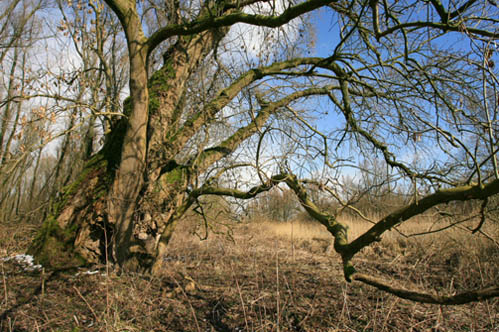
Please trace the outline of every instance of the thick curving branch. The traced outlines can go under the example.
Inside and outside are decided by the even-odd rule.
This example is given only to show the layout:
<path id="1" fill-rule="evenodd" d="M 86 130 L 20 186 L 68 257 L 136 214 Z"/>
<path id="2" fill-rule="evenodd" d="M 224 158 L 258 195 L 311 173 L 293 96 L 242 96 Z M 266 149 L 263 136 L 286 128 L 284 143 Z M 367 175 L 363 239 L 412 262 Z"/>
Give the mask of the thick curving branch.
<path id="1" fill-rule="evenodd" d="M 446 305 L 460 305 L 472 302 L 482 301 L 488 299 L 499 297 L 499 287 L 498 285 L 478 290 L 467 291 L 453 295 L 444 295 L 430 294 L 418 291 L 395 287 L 380 279 L 372 276 L 360 273 L 354 273 L 351 277 L 354 281 L 359 281 L 396 296 L 400 298 L 422 303 Z"/>
<path id="2" fill-rule="evenodd" d="M 464 201 L 474 199 L 485 199 L 495 194 L 499 193 L 499 181 L 497 179 L 486 185 L 469 185 L 440 190 L 408 205 L 388 215 L 378 222 L 371 228 L 348 245 L 348 250 L 353 256 L 363 248 L 378 240 L 382 234 L 397 225 L 417 215 L 418 215 L 435 206 L 453 201 Z"/>
<path id="3" fill-rule="evenodd" d="M 209 184 L 204 184 L 201 188 L 193 190 L 190 194 L 190 197 L 196 198 L 200 196 L 205 195 L 227 196 L 236 198 L 241 199 L 250 199 L 255 197 L 260 193 L 268 191 L 278 184 L 286 180 L 289 176 L 289 174 L 283 173 L 276 175 L 272 176 L 266 183 L 253 187 L 247 191 L 242 191 L 237 189 L 218 187 L 213 186 Z"/>
<path id="4" fill-rule="evenodd" d="M 216 114 L 225 107 L 245 88 L 251 84 L 269 75 L 281 74 L 281 71 L 287 69 L 305 65 L 318 65 L 324 62 L 324 58 L 316 57 L 310 57 L 308 58 L 299 58 L 275 63 L 265 67 L 256 68 L 249 70 L 243 74 L 229 86 L 219 91 L 216 95 L 204 108 L 188 119 L 180 129 L 171 136 L 170 140 L 175 146 L 174 154 L 180 152 L 185 145 L 196 132 L 204 125 L 213 121 Z"/>
<path id="5" fill-rule="evenodd" d="M 351 263 L 351 258 L 359 251 L 355 249 L 358 243 L 362 243 L 362 248 L 372 243 L 356 240 L 349 244 L 347 238 L 347 226 L 337 221 L 335 217 L 324 212 L 311 201 L 305 188 L 295 175 L 288 173 L 281 173 L 270 178 L 268 182 L 252 188 L 248 191 L 241 191 L 236 189 L 215 187 L 208 184 L 191 192 L 190 198 L 196 198 L 202 195 L 213 195 L 228 196 L 243 199 L 250 199 L 280 183 L 286 183 L 294 192 L 303 208 L 316 220 L 323 224 L 334 237 L 334 249 L 342 257 L 344 268 L 344 274 L 347 281 L 356 281 L 361 282 L 396 296 L 400 298 L 422 303 L 446 305 L 460 305 L 499 297 L 499 285 L 492 286 L 484 289 L 467 291 L 452 295 L 429 294 L 418 290 L 397 287 L 382 279 L 369 275 L 357 272 Z M 499 180 L 495 183 L 478 190 L 474 187 L 456 190 L 455 188 L 441 192 L 437 196 L 443 201 L 459 200 L 459 198 L 472 199 L 490 195 L 499 190 Z M 376 233 L 371 230 L 379 225 L 387 225 L 380 222 L 364 235 L 368 237 Z M 418 206 L 414 202 L 410 207 Z M 380 238 L 374 235 L 373 239 Z"/>
<path id="6" fill-rule="evenodd" d="M 311 216 L 325 226 L 335 239 L 334 246 L 336 252 L 341 255 L 343 262 L 345 279 L 349 282 L 353 280 L 365 283 L 376 288 L 404 299 L 424 303 L 448 305 L 457 305 L 489 299 L 499 296 L 499 285 L 493 286 L 479 290 L 468 291 L 453 295 L 442 295 L 430 294 L 419 291 L 395 287 L 383 280 L 375 277 L 357 272 L 351 263 L 351 258 L 362 248 L 379 239 L 378 228 L 387 230 L 388 225 L 382 221 L 378 223 L 363 235 L 356 240 L 349 244 L 347 240 L 347 227 L 339 222 L 332 216 L 326 214 L 319 209 L 308 197 L 307 191 L 305 189 L 294 175 L 289 175 L 284 181 L 295 193 L 298 197 L 301 204 Z M 487 197 L 499 191 L 499 180 L 494 183 L 479 189 L 475 187 L 465 188 L 454 188 L 431 195 L 433 199 L 427 198 L 428 201 L 434 202 L 438 201 L 443 202 L 447 202 L 454 200 L 480 198 Z M 410 204 L 404 211 L 409 211 L 416 212 L 415 209 L 421 202 Z M 393 215 L 399 215 L 395 212 Z"/>
<path id="7" fill-rule="evenodd" d="M 161 42 L 173 36 L 190 35 L 202 32 L 207 30 L 230 26 L 239 23 L 244 23 L 257 26 L 268 27 L 278 27 L 283 25 L 295 18 L 319 8 L 335 2 L 330 0 L 309 0 L 293 6 L 289 7 L 281 15 L 271 15 L 247 14 L 240 11 L 227 14 L 218 17 L 211 14 L 202 15 L 194 20 L 190 22 L 182 24 L 170 24 L 158 30 L 149 37 L 147 44 L 150 51 L 154 50 Z"/>
<path id="8" fill-rule="evenodd" d="M 331 85 L 330 86 L 311 88 L 293 93 L 277 101 L 268 103 L 259 111 L 257 116 L 249 123 L 245 126 L 240 128 L 233 134 L 217 146 L 206 150 L 201 153 L 193 164 L 198 171 L 203 171 L 215 162 L 230 154 L 243 142 L 251 136 L 258 132 L 265 124 L 272 114 L 277 113 L 281 108 L 298 99 L 314 95 L 327 95 L 331 89 L 335 88 L 335 86 Z"/>
<path id="9" fill-rule="evenodd" d="M 426 28 L 432 28 L 440 30 L 444 32 L 459 32 L 466 31 L 473 35 L 490 38 L 494 40 L 499 39 L 499 33 L 486 30 L 466 26 L 460 22 L 452 23 L 440 23 L 421 21 L 417 21 L 415 22 L 408 22 L 399 24 L 391 27 L 379 33 L 376 37 L 378 38 L 385 37 L 392 34 L 397 31 L 407 28 L 421 29 Z"/>

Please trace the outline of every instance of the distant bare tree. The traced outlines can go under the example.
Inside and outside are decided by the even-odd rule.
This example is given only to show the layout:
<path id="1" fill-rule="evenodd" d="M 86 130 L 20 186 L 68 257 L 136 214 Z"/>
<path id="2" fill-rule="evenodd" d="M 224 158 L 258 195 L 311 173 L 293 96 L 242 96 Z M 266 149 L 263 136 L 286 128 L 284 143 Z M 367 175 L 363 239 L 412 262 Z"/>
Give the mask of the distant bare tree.
<path id="1" fill-rule="evenodd" d="M 0 50 L 4 69 L 1 106 L 3 111 L 0 129 L 0 162 L 2 171 L 1 200 L 3 221 L 43 219 L 48 207 L 47 202 L 78 175 L 82 167 L 95 151 L 101 147 L 104 134 L 110 130 L 111 126 L 121 115 L 120 104 L 128 73 L 124 37 L 119 27 L 119 23 L 107 7 L 94 5 L 86 7 L 80 2 L 67 7 L 61 2 L 41 1 L 22 0 L 2 3 L 5 9 L 2 19 L 1 40 L 3 44 Z M 67 57 L 51 57 L 50 50 L 54 47 L 67 50 Z M 46 21 L 46 12 L 61 18 L 54 21 Z"/>
<path id="2" fill-rule="evenodd" d="M 37 39 L 40 22 L 35 15 L 43 6 L 43 1 L 26 1 L 16 0 L 0 4 L 0 70 L 2 74 L 0 78 L 0 207 L 0 221 L 13 221 L 19 216 L 22 203 L 26 200 L 25 194 L 29 192 L 31 178 L 27 177 L 27 172 L 33 162 L 33 152 L 46 137 L 46 122 L 35 115 L 31 116 L 25 111 L 31 106 L 24 97 L 31 85 L 36 74 L 34 74 L 29 60 L 33 45 Z"/>

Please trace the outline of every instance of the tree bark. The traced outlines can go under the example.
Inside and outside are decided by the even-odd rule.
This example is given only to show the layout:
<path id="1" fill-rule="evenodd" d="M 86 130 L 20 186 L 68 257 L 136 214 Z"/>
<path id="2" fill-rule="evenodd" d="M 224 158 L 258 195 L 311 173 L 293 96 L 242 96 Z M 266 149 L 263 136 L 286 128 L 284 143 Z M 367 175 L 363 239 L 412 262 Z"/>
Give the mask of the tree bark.
<path id="1" fill-rule="evenodd" d="M 112 245 L 111 240 L 115 232 L 113 225 L 109 219 L 108 208 L 109 193 L 115 177 L 116 169 L 119 165 L 121 148 L 127 125 L 126 119 L 122 118 L 108 137 L 103 148 L 87 162 L 80 174 L 75 181 L 61 190 L 57 197 L 52 200 L 50 209 L 35 239 L 28 250 L 28 254 L 33 255 L 37 261 L 47 268 L 58 269 L 66 269 L 91 264 L 106 262 L 106 258 L 111 256 Z"/>

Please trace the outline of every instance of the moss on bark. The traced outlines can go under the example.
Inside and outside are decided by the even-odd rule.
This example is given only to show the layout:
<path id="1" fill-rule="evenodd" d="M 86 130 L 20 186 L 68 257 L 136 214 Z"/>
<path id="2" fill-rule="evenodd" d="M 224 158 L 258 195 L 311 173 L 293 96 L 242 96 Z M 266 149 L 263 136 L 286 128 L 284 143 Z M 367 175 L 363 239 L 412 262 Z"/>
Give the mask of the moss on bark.
<path id="1" fill-rule="evenodd" d="M 107 161 L 101 152 L 89 161 L 77 179 L 72 183 L 61 190 L 59 197 L 55 199 L 51 205 L 51 209 L 35 239 L 27 252 L 34 256 L 36 261 L 46 267 L 60 269 L 81 266 L 92 262 L 92 256 L 74 245 L 78 239 L 85 248 L 81 232 L 85 227 L 84 223 L 89 219 L 94 223 L 102 218 L 104 206 L 103 201 L 106 197 L 111 178 L 107 170 Z"/>
<path id="2" fill-rule="evenodd" d="M 105 146 L 88 161 L 75 181 L 62 189 L 57 197 L 52 201 L 50 210 L 37 235 L 28 250 L 28 254 L 32 254 L 37 262 L 48 268 L 61 269 L 81 266 L 102 261 L 106 255 L 108 245 L 105 240 L 111 238 L 112 229 L 107 222 L 107 204 L 108 194 L 114 178 L 116 168 L 120 161 L 123 138 L 127 127 L 127 118 L 122 116 L 116 124 L 112 132 L 107 136 Z M 104 234 L 105 230 L 109 234 Z"/>

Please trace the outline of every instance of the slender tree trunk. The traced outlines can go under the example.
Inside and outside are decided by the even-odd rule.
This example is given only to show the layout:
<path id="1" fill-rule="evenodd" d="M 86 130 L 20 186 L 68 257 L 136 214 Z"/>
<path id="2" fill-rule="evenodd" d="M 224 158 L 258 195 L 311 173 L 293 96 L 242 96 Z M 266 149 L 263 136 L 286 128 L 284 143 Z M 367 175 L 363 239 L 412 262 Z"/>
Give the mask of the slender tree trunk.
<path id="1" fill-rule="evenodd" d="M 2 121 L 0 129 L 0 167 L 4 162 L 8 153 L 9 153 L 8 146 L 4 148 L 4 139 L 6 136 L 11 119 L 13 102 L 8 100 L 12 98 L 14 91 L 15 78 L 14 77 L 15 71 L 17 67 L 18 57 L 18 48 L 14 49 L 14 54 L 10 72 L 9 80 L 6 99 L 7 103 L 2 113 Z M 12 137 L 15 133 L 11 131 L 11 135 Z"/>
<path id="2" fill-rule="evenodd" d="M 28 198 L 29 202 L 32 202 L 33 199 L 36 186 L 36 184 L 38 177 L 38 172 L 43 149 L 41 148 L 40 148 L 37 155 L 35 165 L 31 182 L 30 187 Z"/>
<path id="3" fill-rule="evenodd" d="M 130 250 L 133 240 L 133 221 L 138 197 L 143 185 L 146 159 L 147 143 L 148 105 L 149 101 L 147 65 L 148 50 L 145 46 L 146 40 L 141 28 L 141 22 L 135 7 L 135 2 L 116 1 L 114 9 L 123 25 L 127 39 L 129 55 L 130 71 L 130 105 L 131 111 L 128 117 L 128 125 L 123 140 L 121 159 L 111 189 L 108 201 L 109 222 L 113 224 L 115 229 L 114 242 L 114 258 L 120 266 L 129 265 L 126 261 L 130 260 Z M 125 268 L 136 269 L 133 265 Z"/>
<path id="4" fill-rule="evenodd" d="M 111 223 L 115 224 L 115 258 L 119 264 L 123 265 L 129 256 L 129 250 L 132 242 L 133 218 L 138 196 L 144 181 L 146 150 L 146 143 L 148 112 L 148 99 L 146 60 L 146 54 L 138 49 L 132 48 L 130 54 L 131 61 L 130 76 L 131 106 L 133 110 L 128 121 L 128 126 L 123 143 L 123 149 L 121 153 L 121 161 L 114 180 L 109 199 L 109 218 Z"/>
<path id="5" fill-rule="evenodd" d="M 19 123 L 20 117 L 22 112 L 23 102 L 19 101 L 17 104 L 17 109 L 15 117 L 13 121 L 13 126 L 11 130 L 10 129 L 10 134 L 5 145 L 5 149 L 2 158 L 1 164 L 8 162 L 10 158 L 10 152 L 12 143 L 14 140 Z M 26 62 L 27 54 L 24 52 L 22 62 L 22 76 L 20 84 L 20 95 L 23 95 L 25 93 L 25 89 L 26 81 L 25 83 L 26 66 Z"/>

